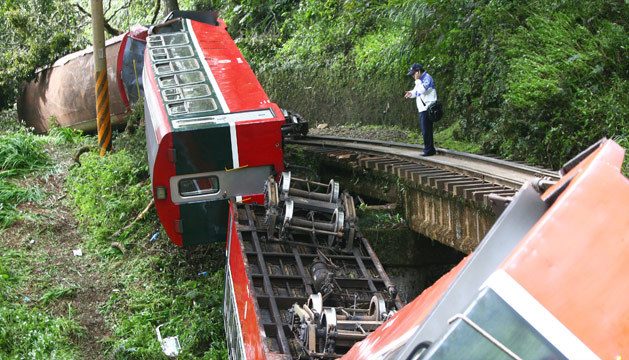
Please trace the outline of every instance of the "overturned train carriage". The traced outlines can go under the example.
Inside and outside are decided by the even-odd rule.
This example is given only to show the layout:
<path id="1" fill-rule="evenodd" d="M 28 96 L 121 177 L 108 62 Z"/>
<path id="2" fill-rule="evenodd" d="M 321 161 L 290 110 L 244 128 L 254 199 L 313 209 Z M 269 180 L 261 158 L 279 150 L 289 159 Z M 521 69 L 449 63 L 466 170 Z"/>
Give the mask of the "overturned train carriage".
<path id="1" fill-rule="evenodd" d="M 160 220 L 172 241 L 179 246 L 185 246 L 226 240 L 230 199 L 246 202 L 262 202 L 265 179 L 283 172 L 282 129 L 285 119 L 279 107 L 270 101 L 249 66 L 226 31 L 224 23 L 207 16 L 201 21 L 182 18 L 171 19 L 160 25 L 152 27 L 148 37 L 143 78 L 145 98 L 146 131 L 149 165 L 156 207 Z"/>
<path id="2" fill-rule="evenodd" d="M 561 170 L 562 178 L 554 184 L 542 179 L 533 180 L 522 188 L 473 253 L 364 340 L 353 347 L 342 359 L 453 359 L 621 359 L 629 355 L 629 331 L 626 323 L 629 318 L 629 282 L 625 281 L 629 268 L 629 218 L 626 213 L 629 202 L 629 180 L 621 174 L 624 150 L 612 141 L 603 139 L 571 161 Z"/>
<path id="3" fill-rule="evenodd" d="M 87 131 L 96 131 L 96 108 L 93 51 L 91 47 L 84 50 L 62 57 L 49 67 L 38 70 L 34 79 L 22 85 L 17 102 L 18 118 L 39 133 L 46 133 L 53 124 Z M 139 26 L 126 33 L 108 40 L 105 49 L 106 54 L 111 121 L 114 126 L 124 124 L 124 116 L 129 112 L 130 106 L 141 97 L 142 89 L 141 81 L 146 32 L 146 28 Z"/>
<path id="4" fill-rule="evenodd" d="M 270 101 L 247 63 L 228 34 L 222 21 L 210 18 L 200 19 L 173 18 L 149 30 L 143 75 L 149 165 L 158 215 L 171 240 L 181 246 L 227 240 L 225 314 L 230 356 L 235 359 L 292 358 L 335 358 L 348 351 L 355 342 L 363 339 L 401 306 L 395 287 L 388 278 L 376 255 L 356 227 L 356 214 L 351 196 L 340 193 L 339 185 L 333 181 L 324 184 L 293 177 L 283 169 L 282 135 L 285 131 L 286 118 L 278 107 Z"/>
<path id="5" fill-rule="evenodd" d="M 271 178 L 266 185 L 266 205 L 232 204 L 227 248 L 228 264 L 226 273 L 225 306 L 227 340 L 231 359 L 334 359 L 345 353 L 357 342 L 365 338 L 402 306 L 395 287 L 389 279 L 377 256 L 356 227 L 356 217 L 352 197 L 345 193 L 339 194 L 338 183 L 323 184 L 291 177 L 290 173 L 283 173 L 279 185 Z"/>

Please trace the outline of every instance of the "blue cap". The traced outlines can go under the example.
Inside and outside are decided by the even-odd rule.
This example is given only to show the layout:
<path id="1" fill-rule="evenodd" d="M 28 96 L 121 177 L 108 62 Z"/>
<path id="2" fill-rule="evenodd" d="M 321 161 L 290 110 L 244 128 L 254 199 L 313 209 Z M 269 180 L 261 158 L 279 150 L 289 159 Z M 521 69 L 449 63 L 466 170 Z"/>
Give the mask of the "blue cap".
<path id="1" fill-rule="evenodd" d="M 422 64 L 414 63 L 410 68 L 407 74 L 408 76 L 412 76 L 415 73 L 419 71 L 424 71 L 423 65 Z"/>

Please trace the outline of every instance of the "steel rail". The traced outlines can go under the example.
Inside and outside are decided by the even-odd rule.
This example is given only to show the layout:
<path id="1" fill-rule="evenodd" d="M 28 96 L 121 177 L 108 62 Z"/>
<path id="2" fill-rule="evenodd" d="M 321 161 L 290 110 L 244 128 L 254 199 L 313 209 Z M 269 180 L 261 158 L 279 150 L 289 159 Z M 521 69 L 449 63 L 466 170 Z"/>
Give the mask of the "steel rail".
<path id="1" fill-rule="evenodd" d="M 300 139 L 286 139 L 286 144 L 291 144 L 343 149 L 375 154 L 386 155 L 409 160 L 413 162 L 447 170 L 511 188 L 516 190 L 528 180 L 534 177 L 542 178 L 546 177 L 556 181 L 560 177 L 558 172 L 496 158 L 439 148 L 436 156 L 426 157 L 420 156 L 420 152 L 424 148 L 420 145 L 395 142 L 330 136 L 308 136 Z"/>

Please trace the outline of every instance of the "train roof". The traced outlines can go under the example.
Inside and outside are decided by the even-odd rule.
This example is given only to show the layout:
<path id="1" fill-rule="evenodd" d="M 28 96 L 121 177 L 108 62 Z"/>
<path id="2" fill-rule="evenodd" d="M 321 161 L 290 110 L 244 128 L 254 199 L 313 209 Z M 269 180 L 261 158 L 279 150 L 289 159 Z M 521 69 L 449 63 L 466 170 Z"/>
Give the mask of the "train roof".
<path id="1" fill-rule="evenodd" d="M 148 99 L 156 100 L 158 92 L 160 102 L 154 106 L 163 105 L 163 113 L 173 132 L 193 130 L 250 121 L 278 121 L 283 119 L 278 107 L 271 102 L 248 64 L 227 32 L 224 22 L 219 19 L 216 25 L 184 18 L 177 18 L 152 28 L 147 40 L 147 49 L 145 55 L 145 64 L 150 66 L 152 80 L 145 92 Z"/>

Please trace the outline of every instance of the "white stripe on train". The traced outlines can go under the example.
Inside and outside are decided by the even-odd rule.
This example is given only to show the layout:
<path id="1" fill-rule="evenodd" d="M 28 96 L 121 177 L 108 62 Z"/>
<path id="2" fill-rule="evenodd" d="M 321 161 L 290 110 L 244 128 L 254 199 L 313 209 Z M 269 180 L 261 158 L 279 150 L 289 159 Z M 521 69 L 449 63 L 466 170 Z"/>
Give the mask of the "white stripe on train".
<path id="1" fill-rule="evenodd" d="M 187 19 L 186 21 L 190 36 L 191 36 L 192 42 L 198 55 L 202 65 L 206 73 L 213 88 L 215 96 L 216 96 L 225 114 L 230 112 L 230 111 L 220 88 L 208 64 L 203 51 L 199 43 L 196 35 L 192 26 L 191 20 Z M 240 167 L 238 151 L 238 147 L 236 131 L 236 126 L 233 122 L 229 124 L 230 130 L 231 147 L 232 155 L 233 168 L 237 168 Z M 238 201 L 242 201 L 242 197 L 238 196 L 236 200 Z"/>
<path id="2" fill-rule="evenodd" d="M 583 360 L 596 359 L 601 359 L 589 348 L 521 285 L 506 272 L 501 269 L 493 273 L 485 282 L 480 289 L 487 287 L 491 289 L 501 298 L 505 301 L 526 321 L 534 328 L 560 352 L 569 359 L 579 359 Z"/>

